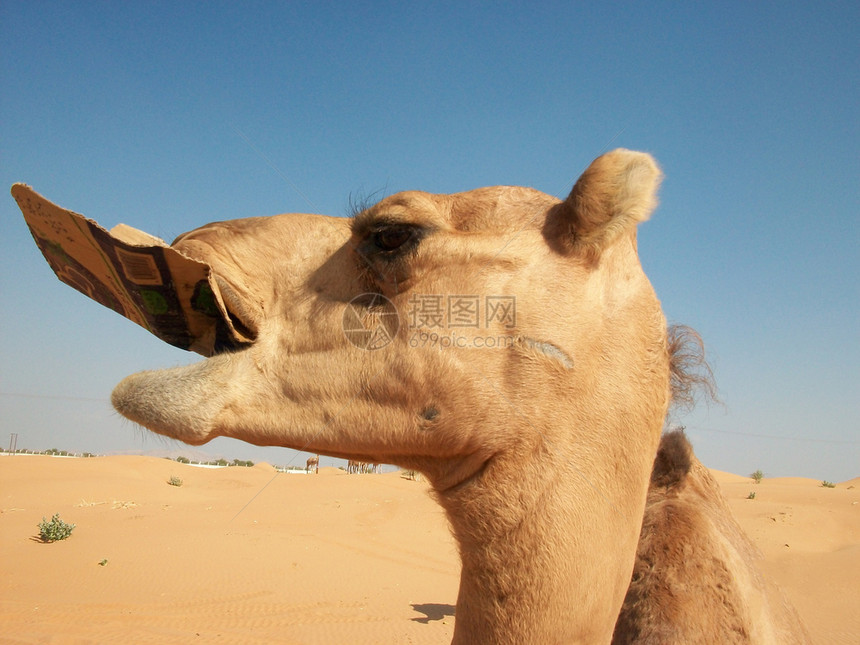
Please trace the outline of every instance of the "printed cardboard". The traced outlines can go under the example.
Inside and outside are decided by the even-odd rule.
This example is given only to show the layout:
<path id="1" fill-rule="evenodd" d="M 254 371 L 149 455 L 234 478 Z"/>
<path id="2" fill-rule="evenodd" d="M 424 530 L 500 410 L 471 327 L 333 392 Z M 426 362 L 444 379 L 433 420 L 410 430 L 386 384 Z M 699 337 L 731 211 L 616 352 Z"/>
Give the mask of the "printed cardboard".
<path id="1" fill-rule="evenodd" d="M 160 239 L 123 224 L 118 225 L 109 232 L 90 219 L 55 205 L 24 184 L 15 184 L 11 189 L 37 245 L 59 279 L 98 302 L 140 325 L 163 340 L 175 346 L 207 356 L 247 341 L 232 325 L 210 266 L 181 254 Z"/>

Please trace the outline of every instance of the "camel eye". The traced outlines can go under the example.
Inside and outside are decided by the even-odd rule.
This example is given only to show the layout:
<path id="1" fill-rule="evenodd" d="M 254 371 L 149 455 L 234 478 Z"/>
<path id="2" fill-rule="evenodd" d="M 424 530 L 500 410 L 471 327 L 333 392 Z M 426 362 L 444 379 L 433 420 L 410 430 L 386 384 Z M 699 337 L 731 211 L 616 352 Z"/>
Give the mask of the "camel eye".
<path id="1" fill-rule="evenodd" d="M 374 245 L 380 250 L 384 252 L 393 252 L 400 248 L 413 239 L 415 235 L 415 229 L 411 226 L 392 226 L 381 229 L 375 232 L 372 237 Z"/>

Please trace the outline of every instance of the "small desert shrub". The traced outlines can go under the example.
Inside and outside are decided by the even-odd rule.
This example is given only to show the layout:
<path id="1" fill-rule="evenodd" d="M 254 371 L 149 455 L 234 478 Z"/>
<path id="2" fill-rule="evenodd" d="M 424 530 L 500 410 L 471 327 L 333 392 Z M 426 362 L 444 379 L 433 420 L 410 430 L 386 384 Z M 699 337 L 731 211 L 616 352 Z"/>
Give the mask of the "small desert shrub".
<path id="1" fill-rule="evenodd" d="M 821 483 L 822 488 L 823 487 L 830 488 L 835 488 L 836 484 L 832 482 L 825 480 Z"/>
<path id="2" fill-rule="evenodd" d="M 756 484 L 760 484 L 761 481 L 763 477 L 763 472 L 759 469 L 752 473 L 750 476 L 755 482 Z"/>
<path id="3" fill-rule="evenodd" d="M 757 494 L 753 491 L 751 491 L 748 496 L 747 499 L 751 499 L 749 500 L 755 499 L 756 495 Z"/>
<path id="4" fill-rule="evenodd" d="M 176 476 L 171 476 L 168 481 L 170 485 L 179 487 L 183 485 L 183 480 L 180 478 Z"/>
<path id="5" fill-rule="evenodd" d="M 44 517 L 38 526 L 40 533 L 40 537 L 43 542 L 52 542 L 66 539 L 70 536 L 76 525 L 66 523 L 62 521 L 58 513 L 53 515 L 51 520 L 47 521 Z"/>

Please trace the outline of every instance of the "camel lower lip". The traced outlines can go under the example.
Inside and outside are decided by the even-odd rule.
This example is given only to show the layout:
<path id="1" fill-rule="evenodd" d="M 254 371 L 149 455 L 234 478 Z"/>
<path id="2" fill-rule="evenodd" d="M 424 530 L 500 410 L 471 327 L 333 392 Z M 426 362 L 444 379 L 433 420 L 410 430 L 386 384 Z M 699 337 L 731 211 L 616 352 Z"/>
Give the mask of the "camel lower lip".
<path id="1" fill-rule="evenodd" d="M 223 374 L 229 370 L 230 363 L 229 356 L 218 356 L 192 365 L 162 370 L 139 372 L 124 379 L 114 389 L 111 396 L 112 406 L 124 417 L 154 432 L 194 445 L 205 443 L 216 436 L 214 420 L 222 406 L 225 380 Z"/>

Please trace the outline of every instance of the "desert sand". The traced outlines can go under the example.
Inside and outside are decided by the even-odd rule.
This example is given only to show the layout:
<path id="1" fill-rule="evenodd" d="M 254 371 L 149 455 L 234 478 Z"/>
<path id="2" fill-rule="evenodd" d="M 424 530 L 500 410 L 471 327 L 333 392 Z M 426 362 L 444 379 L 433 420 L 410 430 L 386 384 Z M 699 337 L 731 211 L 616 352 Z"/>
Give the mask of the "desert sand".
<path id="1" fill-rule="evenodd" d="M 459 571 L 458 556 L 443 513 L 430 496 L 428 484 L 405 478 L 401 473 L 349 475 L 339 469 L 321 468 L 318 475 L 279 473 L 267 465 L 206 469 L 150 457 L 104 457 L 84 459 L 20 455 L 0 459 L 0 643 L 195 643 L 394 644 L 447 643 L 452 636 Z M 806 622 L 816 644 L 860 643 L 860 478 L 824 489 L 818 481 L 799 478 L 764 479 L 759 485 L 746 477 L 714 471 L 736 517 L 764 554 L 763 569 L 778 582 Z M 69 540 L 51 543 L 39 541 L 37 523 L 56 514 L 76 526 Z M 181 487 L 168 484 L 171 476 L 182 479 Z"/>

